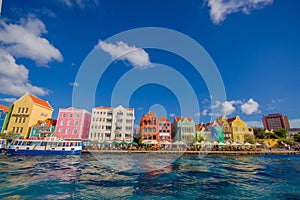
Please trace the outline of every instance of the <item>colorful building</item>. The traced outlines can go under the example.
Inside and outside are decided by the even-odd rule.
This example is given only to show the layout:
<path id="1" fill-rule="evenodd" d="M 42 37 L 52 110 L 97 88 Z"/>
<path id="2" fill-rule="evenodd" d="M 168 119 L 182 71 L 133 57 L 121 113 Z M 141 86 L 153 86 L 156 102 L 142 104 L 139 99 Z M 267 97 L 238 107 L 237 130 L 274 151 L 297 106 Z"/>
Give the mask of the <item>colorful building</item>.
<path id="1" fill-rule="evenodd" d="M 8 124 L 5 124 L 7 133 L 8 132 L 10 132 L 14 133 L 19 134 L 25 138 L 27 138 L 28 137 L 32 126 L 36 124 L 39 120 L 46 120 L 47 118 L 51 118 L 52 116 L 53 109 L 48 102 L 27 93 L 14 102 L 8 121 Z"/>
<path id="2" fill-rule="evenodd" d="M 195 129 L 196 133 L 196 137 L 197 141 L 201 140 L 202 138 L 204 141 L 208 141 L 211 142 L 212 140 L 212 135 L 210 131 L 211 130 L 207 130 L 205 124 L 201 123 L 203 124 L 200 124 L 196 125 Z"/>
<path id="3" fill-rule="evenodd" d="M 286 129 L 290 129 L 289 120 L 288 122 L 288 117 L 285 115 L 280 113 L 276 113 L 274 114 L 270 114 L 266 116 L 263 116 L 262 119 L 263 125 L 265 129 L 270 130 L 276 130 L 281 128 Z"/>
<path id="4" fill-rule="evenodd" d="M 247 142 L 249 141 L 245 141 L 245 138 L 253 138 L 254 140 L 254 133 L 252 128 L 249 128 L 243 120 L 241 120 L 239 116 L 234 117 L 236 118 L 232 118 L 235 120 L 232 120 L 231 124 L 233 139 L 234 142 L 242 143 Z"/>
<path id="5" fill-rule="evenodd" d="M 172 139 L 171 141 L 172 136 L 171 134 L 172 126 L 171 121 L 164 117 L 161 117 L 158 121 L 158 142 L 166 142 L 166 141 L 171 143 Z"/>
<path id="6" fill-rule="evenodd" d="M 31 131 L 29 137 L 30 138 L 40 138 L 43 134 L 48 133 L 54 132 L 56 126 L 57 120 L 49 118 L 45 120 L 39 120 L 35 125 L 31 127 Z"/>
<path id="7" fill-rule="evenodd" d="M 9 108 L 10 107 L 6 106 L 0 104 L 0 130 L 2 134 L 2 128 L 4 124 L 6 116 L 9 110 Z"/>
<path id="8" fill-rule="evenodd" d="M 190 117 L 176 117 L 174 118 L 174 122 L 172 125 L 172 137 L 173 141 L 181 141 L 187 144 L 189 144 L 193 143 L 195 136 L 195 125 L 194 120 Z"/>
<path id="9" fill-rule="evenodd" d="M 59 137 L 61 137 L 67 139 L 87 139 L 88 137 L 90 123 L 91 117 L 91 113 L 83 109 L 78 109 L 71 107 L 69 108 L 60 108 L 56 125 L 56 127 L 55 131 L 59 133 Z"/>
<path id="10" fill-rule="evenodd" d="M 92 140 L 103 141 L 107 141 L 111 142 L 116 141 L 122 142 L 121 141 L 129 142 L 133 141 L 134 123 L 135 117 L 133 108 L 125 108 L 121 105 L 115 108 L 107 108 L 103 106 L 97 107 L 98 108 L 93 108 L 92 113 L 92 118 L 89 131 L 89 139 Z"/>
<path id="11" fill-rule="evenodd" d="M 229 121 L 228 123 L 228 118 L 227 120 L 226 116 L 223 116 L 217 119 L 218 124 L 222 127 L 222 130 L 224 134 L 224 140 L 227 141 L 231 142 L 232 140 L 232 131 Z"/>
<path id="12" fill-rule="evenodd" d="M 143 140 L 154 140 L 158 141 L 158 120 L 156 116 L 153 112 L 148 112 L 147 114 L 143 115 L 143 116 L 140 122 L 140 129 L 141 135 Z"/>

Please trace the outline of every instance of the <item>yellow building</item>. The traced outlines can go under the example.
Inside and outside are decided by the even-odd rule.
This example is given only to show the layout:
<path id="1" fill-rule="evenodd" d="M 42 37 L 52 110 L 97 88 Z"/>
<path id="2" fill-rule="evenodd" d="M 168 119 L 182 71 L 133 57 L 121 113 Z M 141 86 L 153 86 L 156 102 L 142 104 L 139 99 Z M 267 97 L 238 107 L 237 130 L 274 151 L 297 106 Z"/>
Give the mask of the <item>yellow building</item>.
<path id="1" fill-rule="evenodd" d="M 7 132 L 10 132 L 19 134 L 26 138 L 28 137 L 30 132 L 31 126 L 35 125 L 38 121 L 39 120 L 46 120 L 47 118 L 51 118 L 52 116 L 53 109 L 48 102 L 40 99 L 34 96 L 29 94 L 25 94 L 25 95 L 21 97 L 17 100 L 14 102 L 12 110 L 10 119 L 8 123 Z"/>
<path id="2" fill-rule="evenodd" d="M 236 116 L 234 120 L 231 123 L 232 132 L 233 140 L 234 142 L 243 143 L 245 142 L 246 137 L 249 138 L 253 138 L 254 140 L 254 133 L 252 128 L 249 128 L 243 120 L 241 120 L 239 116 Z"/>

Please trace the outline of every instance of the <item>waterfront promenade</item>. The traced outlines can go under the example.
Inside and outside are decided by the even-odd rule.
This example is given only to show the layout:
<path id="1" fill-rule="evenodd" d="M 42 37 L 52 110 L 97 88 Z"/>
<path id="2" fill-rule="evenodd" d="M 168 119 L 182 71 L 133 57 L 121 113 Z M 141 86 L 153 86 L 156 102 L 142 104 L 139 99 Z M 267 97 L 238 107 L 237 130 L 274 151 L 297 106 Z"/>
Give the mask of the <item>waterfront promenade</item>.
<path id="1" fill-rule="evenodd" d="M 300 154 L 300 151 L 288 150 L 270 150 L 248 151 L 195 151 L 175 150 L 160 150 L 156 151 L 138 150 L 83 150 L 82 153 L 148 153 L 167 154 L 194 154 L 207 155 L 205 154 L 212 155 L 248 155 L 267 154 Z"/>

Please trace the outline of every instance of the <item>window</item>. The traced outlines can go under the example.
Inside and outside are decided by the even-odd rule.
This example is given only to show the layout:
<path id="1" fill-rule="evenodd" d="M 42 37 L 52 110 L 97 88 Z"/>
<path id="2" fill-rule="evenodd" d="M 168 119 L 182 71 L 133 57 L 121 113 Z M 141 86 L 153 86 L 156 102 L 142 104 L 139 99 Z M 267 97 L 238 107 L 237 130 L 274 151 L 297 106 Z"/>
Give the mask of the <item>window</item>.
<path id="1" fill-rule="evenodd" d="M 122 123 L 122 119 L 117 119 L 116 122 L 121 123 Z"/>
<path id="2" fill-rule="evenodd" d="M 18 119 L 18 117 L 15 118 L 15 123 L 17 123 Z"/>
<path id="3" fill-rule="evenodd" d="M 66 116 L 65 112 L 62 116 L 62 117 L 66 117 Z"/>
<path id="4" fill-rule="evenodd" d="M 92 124 L 91 128 L 92 130 L 94 126 Z"/>
<path id="5" fill-rule="evenodd" d="M 73 117 L 73 114 L 68 115 L 71 117 Z"/>
<path id="6" fill-rule="evenodd" d="M 66 130 L 66 134 L 69 134 L 70 133 L 70 129 L 68 127 Z"/>
<path id="7" fill-rule="evenodd" d="M 21 108 L 19 106 L 18 111 L 19 114 L 21 112 Z"/>
<path id="8" fill-rule="evenodd" d="M 78 121 L 75 121 L 75 125 L 77 126 L 78 125 Z"/>
<path id="9" fill-rule="evenodd" d="M 16 128 L 16 133 L 18 133 L 19 129 L 19 127 Z"/>
<path id="10" fill-rule="evenodd" d="M 25 108 L 23 106 L 22 111 L 23 114 L 25 109 Z"/>
<path id="11" fill-rule="evenodd" d="M 22 118 L 20 116 L 19 121 L 20 124 L 22 122 Z"/>
<path id="12" fill-rule="evenodd" d="M 236 133 L 238 130 L 238 128 L 236 126 L 235 129 Z"/>
<path id="13" fill-rule="evenodd" d="M 75 129 L 77 128 L 73 129 L 73 134 L 77 134 L 77 129 Z"/>
<path id="14" fill-rule="evenodd" d="M 61 127 L 62 126 L 64 125 L 64 121 L 62 119 L 60 122 Z"/>
<path id="15" fill-rule="evenodd" d="M 12 130 L 12 132 L 15 132 L 15 127 L 13 127 Z"/>
<path id="16" fill-rule="evenodd" d="M 30 108 L 26 108 L 25 113 L 28 113 L 28 109 Z"/>
<path id="17" fill-rule="evenodd" d="M 62 128 L 59 128 L 58 132 L 61 133 L 62 133 Z"/>
<path id="18" fill-rule="evenodd" d="M 76 117 L 79 118 L 79 114 L 76 114 Z"/>
<path id="19" fill-rule="evenodd" d="M 71 120 L 68 120 L 67 122 L 67 126 L 70 126 L 71 124 Z"/>
<path id="20" fill-rule="evenodd" d="M 23 121 L 24 124 L 26 120 L 26 119 L 24 116 Z"/>
<path id="21" fill-rule="evenodd" d="M 24 132 L 23 131 L 23 127 L 20 128 L 20 133 Z"/>
<path id="22" fill-rule="evenodd" d="M 127 119 L 126 122 L 127 123 L 132 123 L 132 120 Z"/>

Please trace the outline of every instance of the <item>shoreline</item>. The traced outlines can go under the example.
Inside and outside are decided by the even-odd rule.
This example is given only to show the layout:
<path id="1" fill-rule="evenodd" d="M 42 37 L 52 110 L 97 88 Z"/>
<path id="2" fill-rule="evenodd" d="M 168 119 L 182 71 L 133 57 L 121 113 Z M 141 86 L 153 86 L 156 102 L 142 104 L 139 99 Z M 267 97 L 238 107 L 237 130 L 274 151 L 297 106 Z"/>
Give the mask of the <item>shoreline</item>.
<path id="1" fill-rule="evenodd" d="M 268 151 L 270 150 L 264 151 L 156 151 L 136 150 L 84 150 L 80 153 L 84 154 L 99 153 L 147 153 L 166 154 L 189 154 L 216 155 L 262 155 L 262 154 L 266 155 L 270 154 L 274 154 L 281 155 L 279 154 L 285 155 L 296 154 L 300 154 L 300 151 L 287 150 L 281 151 Z"/>

